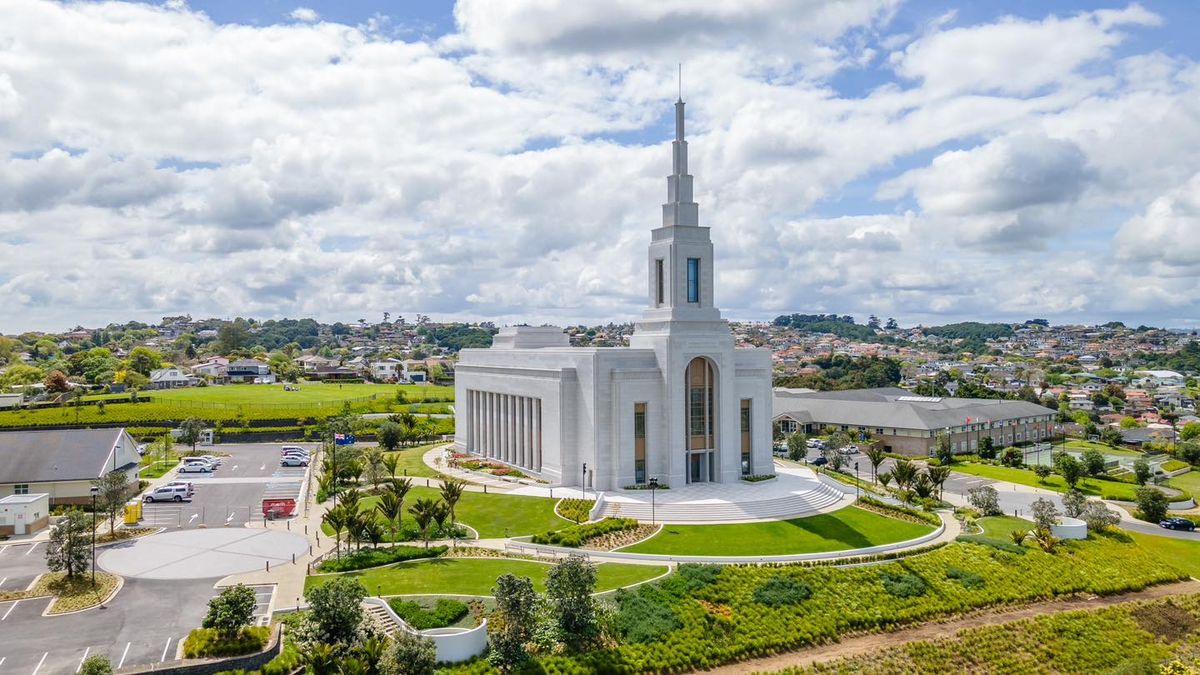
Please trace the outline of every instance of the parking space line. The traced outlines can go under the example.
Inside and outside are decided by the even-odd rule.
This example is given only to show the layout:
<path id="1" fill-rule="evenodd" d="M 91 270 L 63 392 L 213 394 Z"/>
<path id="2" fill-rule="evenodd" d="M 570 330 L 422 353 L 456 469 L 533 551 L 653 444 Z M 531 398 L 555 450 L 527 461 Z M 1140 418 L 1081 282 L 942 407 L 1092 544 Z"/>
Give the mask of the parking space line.
<path id="1" fill-rule="evenodd" d="M 4 586 L 2 585 L 7 581 L 7 577 L 2 577 L 4 578 L 0 578 L 0 586 Z"/>
<path id="2" fill-rule="evenodd" d="M 0 554 L 2 554 L 11 546 L 7 544 L 0 547 Z"/>
<path id="3" fill-rule="evenodd" d="M 0 657 L 0 666 L 2 666 L 6 659 L 6 657 Z"/>
<path id="4" fill-rule="evenodd" d="M 0 617 L 0 621 L 6 620 L 13 610 L 21 600 L 14 600 L 8 609 L 2 617 Z"/>
<path id="5" fill-rule="evenodd" d="M 173 640 L 173 637 L 169 637 L 164 648 L 162 655 L 159 662 L 165 662 L 168 650 L 172 640 Z"/>
<path id="6" fill-rule="evenodd" d="M 29 548 L 29 550 L 23 555 L 27 556 L 42 542 L 34 542 Z"/>
<path id="7" fill-rule="evenodd" d="M 117 666 L 118 671 L 122 667 L 126 659 L 129 649 L 131 645 L 131 642 L 127 642 L 127 644 L 123 652 L 120 660 Z"/>
<path id="8" fill-rule="evenodd" d="M 43 655 L 39 661 L 32 674 L 32 675 L 36 675 L 42 666 L 45 660 L 48 655 L 48 651 L 43 654 Z"/>
<path id="9" fill-rule="evenodd" d="M 83 665 L 87 658 L 90 651 L 90 646 L 86 648 L 85 647 L 85 651 L 79 663 L 75 672 L 77 673 L 81 671 Z"/>

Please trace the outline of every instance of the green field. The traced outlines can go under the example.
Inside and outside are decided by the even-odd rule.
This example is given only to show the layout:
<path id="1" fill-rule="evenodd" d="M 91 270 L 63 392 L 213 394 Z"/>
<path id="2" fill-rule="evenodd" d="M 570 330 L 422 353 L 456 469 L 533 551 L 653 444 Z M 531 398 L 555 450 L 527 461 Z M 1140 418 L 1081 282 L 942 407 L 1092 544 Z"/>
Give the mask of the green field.
<path id="1" fill-rule="evenodd" d="M 538 591 L 545 591 L 545 578 L 552 564 L 515 559 L 493 558 L 451 558 L 413 561 L 386 567 L 347 573 L 346 576 L 357 577 L 371 594 L 390 595 L 420 594 L 425 595 L 490 595 L 497 578 L 506 573 L 530 578 Z M 619 588 L 660 576 L 668 570 L 663 566 L 605 563 L 597 566 L 597 592 Z M 320 585 L 340 575 L 317 575 L 306 578 L 306 589 Z"/>
<path id="2" fill-rule="evenodd" d="M 1165 483 L 1167 486 L 1179 489 L 1194 495 L 1200 494 L 1200 472 L 1194 469 L 1190 471 L 1172 478 Z"/>
<path id="3" fill-rule="evenodd" d="M 1077 439 L 1070 439 L 1065 444 L 1066 449 L 1070 450 L 1081 451 L 1092 449 L 1097 450 L 1104 454 L 1108 455 L 1128 457 L 1139 457 L 1145 454 L 1138 451 L 1121 448 L 1115 448 L 1109 445 L 1103 443 Z M 1061 447 L 1061 444 L 1054 444 L 1054 449 L 1057 450 Z"/>
<path id="4" fill-rule="evenodd" d="M 658 534 L 647 540 L 622 549 L 627 552 L 679 555 L 745 556 L 795 554 L 855 549 L 909 540 L 931 532 L 934 528 L 927 525 L 897 520 L 854 507 L 848 507 L 832 513 L 782 521 L 720 525 L 668 525 Z"/>
<path id="5" fill-rule="evenodd" d="M 1042 482 L 1032 470 L 987 464 L 957 463 L 950 468 L 957 472 L 1060 492 L 1066 492 L 1068 487 L 1062 477 L 1053 473 Z M 1091 478 L 1079 480 L 1077 487 L 1083 494 L 1124 501 L 1133 501 L 1137 484 Z"/>
<path id="6" fill-rule="evenodd" d="M 1200 578 L 1200 539 L 1191 538 L 1187 539 L 1175 538 L 1131 532 L 1129 534 L 1141 549 L 1150 553 L 1160 560 L 1176 567 L 1196 578 Z"/>
<path id="7" fill-rule="evenodd" d="M 456 507 L 456 520 L 476 530 L 481 538 L 492 538 L 518 536 L 539 533 L 562 527 L 571 523 L 555 514 L 554 507 L 558 500 L 548 498 L 528 497 L 468 491 L 463 493 Z M 438 488 L 423 487 L 424 480 L 417 480 L 405 500 L 405 521 L 410 523 L 412 519 L 407 510 L 418 499 L 424 498 L 439 499 Z M 360 509 L 374 512 L 378 497 L 365 497 L 360 502 Z M 331 537 L 333 533 L 326 525 L 322 530 Z"/>
<path id="8" fill-rule="evenodd" d="M 399 457 L 399 462 L 397 468 L 397 476 L 424 477 L 438 477 L 438 473 L 423 462 L 423 455 L 432 448 L 440 444 L 435 443 L 405 448 L 392 453 L 385 453 L 385 455 L 395 455 Z"/>
<path id="9" fill-rule="evenodd" d="M 125 425 L 136 428 L 139 436 L 157 433 L 154 429 L 169 428 L 189 417 L 197 417 L 212 423 L 221 422 L 227 429 L 253 422 L 274 421 L 269 427 L 253 427 L 257 430 L 296 429 L 340 412 L 348 402 L 354 412 L 412 412 L 416 414 L 449 414 L 453 388 L 440 386 L 404 385 L 301 383 L 299 391 L 285 391 L 282 384 L 262 385 L 227 385 L 144 392 L 139 403 L 106 402 L 104 406 L 87 405 L 0 412 L 0 428 L 70 425 Z M 406 404 L 397 403 L 395 397 L 397 390 L 405 392 Z M 445 432 L 444 420 L 434 420 L 440 424 L 439 432 Z M 427 399 L 439 402 L 421 403 Z"/>

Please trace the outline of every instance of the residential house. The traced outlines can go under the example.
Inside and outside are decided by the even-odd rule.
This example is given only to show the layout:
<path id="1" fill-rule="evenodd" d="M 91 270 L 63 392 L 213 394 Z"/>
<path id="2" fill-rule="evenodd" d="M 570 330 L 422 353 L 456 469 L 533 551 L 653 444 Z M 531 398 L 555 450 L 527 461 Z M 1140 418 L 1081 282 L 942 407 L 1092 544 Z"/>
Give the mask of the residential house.
<path id="1" fill-rule="evenodd" d="M 409 382 L 408 372 L 404 362 L 398 359 L 392 358 L 386 358 L 386 359 L 371 361 L 368 367 L 370 377 L 377 382 Z"/>
<path id="2" fill-rule="evenodd" d="M 195 383 L 195 378 L 185 373 L 177 367 L 171 367 L 152 370 L 149 379 L 148 389 L 166 389 L 184 387 L 188 387 Z"/>
<path id="3" fill-rule="evenodd" d="M 276 379 L 274 374 L 266 363 L 252 359 L 241 359 L 229 363 L 227 370 L 227 376 L 230 382 L 253 383 L 274 383 Z"/>
<path id="4" fill-rule="evenodd" d="M 195 365 L 191 369 L 194 375 L 203 377 L 218 382 L 225 382 L 228 378 L 228 372 L 229 360 L 222 357 L 214 357 Z"/>
<path id="5" fill-rule="evenodd" d="M 130 483 L 136 485 L 139 461 L 136 441 L 123 429 L 76 429 L 60 430 L 13 431 L 0 433 L 0 496 L 47 493 L 51 506 L 59 504 L 81 504 L 91 501 L 90 488 L 93 481 L 113 470 L 125 471 Z"/>

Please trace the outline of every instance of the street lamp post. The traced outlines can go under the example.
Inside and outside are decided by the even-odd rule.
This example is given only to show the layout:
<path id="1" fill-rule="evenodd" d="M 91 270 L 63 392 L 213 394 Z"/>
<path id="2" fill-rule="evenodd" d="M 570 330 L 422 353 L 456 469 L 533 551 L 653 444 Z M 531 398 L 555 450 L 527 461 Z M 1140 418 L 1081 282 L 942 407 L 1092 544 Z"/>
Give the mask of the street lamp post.
<path id="1" fill-rule="evenodd" d="M 99 488 L 93 485 L 90 489 L 91 500 L 92 504 L 92 518 L 91 567 L 91 583 L 94 588 L 96 584 L 95 579 L 95 560 L 96 530 L 96 502 Z"/>
<path id="2" fill-rule="evenodd" d="M 586 500 L 587 496 L 586 492 L 587 488 L 587 463 L 582 463 L 581 490 L 583 494 L 583 498 Z"/>
<path id="3" fill-rule="evenodd" d="M 854 466 L 856 482 L 855 481 L 856 493 L 856 501 L 859 497 L 859 486 L 858 482 L 859 478 L 859 462 L 855 460 Z"/>
<path id="4" fill-rule="evenodd" d="M 651 477 L 648 482 L 652 497 L 652 525 L 656 525 L 656 506 L 655 495 L 659 485 L 657 477 Z"/>

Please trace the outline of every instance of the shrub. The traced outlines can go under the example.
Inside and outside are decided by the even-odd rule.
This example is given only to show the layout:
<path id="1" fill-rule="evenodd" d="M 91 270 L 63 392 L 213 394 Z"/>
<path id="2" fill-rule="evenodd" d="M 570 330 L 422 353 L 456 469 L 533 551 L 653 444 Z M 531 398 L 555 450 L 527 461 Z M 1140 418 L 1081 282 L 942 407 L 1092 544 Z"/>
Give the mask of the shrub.
<path id="1" fill-rule="evenodd" d="M 114 671 L 111 663 L 106 655 L 99 654 L 90 656 L 82 661 L 77 672 L 80 675 L 111 675 Z"/>
<path id="2" fill-rule="evenodd" d="M 207 628 L 193 629 L 184 642 L 184 657 L 191 658 L 218 657 L 239 655 L 261 651 L 265 646 L 272 630 L 268 627 L 255 627 L 245 626 L 233 632 Z"/>
<path id="3" fill-rule="evenodd" d="M 937 526 L 941 524 L 940 518 L 935 514 L 904 506 L 891 504 L 866 496 L 859 496 L 858 504 L 861 508 L 905 521 L 929 524 Z"/>
<path id="4" fill-rule="evenodd" d="M 614 620 L 615 628 L 625 642 L 636 643 L 649 643 L 657 641 L 667 634 L 683 626 L 672 607 L 670 599 L 659 586 L 647 584 L 632 591 L 625 589 L 619 590 L 615 597 L 617 612 Z"/>
<path id="5" fill-rule="evenodd" d="M 457 623 L 467 615 L 469 609 L 467 604 L 458 600 L 446 598 L 439 598 L 432 609 L 427 609 L 415 601 L 398 599 L 389 599 L 389 605 L 397 615 L 415 629 L 422 630 L 447 627 Z"/>
<path id="6" fill-rule="evenodd" d="M 961 535 L 956 537 L 956 541 L 984 545 L 1006 552 L 1022 555 L 1028 551 L 1022 546 L 1014 544 L 1011 542 L 979 535 Z M 1028 535 L 1027 532 L 1022 534 Z"/>
<path id="7" fill-rule="evenodd" d="M 382 675 L 434 675 L 436 664 L 436 648 L 432 640 L 403 631 L 398 631 L 390 642 L 379 665 Z"/>
<path id="8" fill-rule="evenodd" d="M 986 583 L 983 577 L 973 572 L 963 570 L 957 567 L 947 567 L 946 574 L 946 578 L 956 580 L 965 588 L 972 589 L 981 588 Z"/>
<path id="9" fill-rule="evenodd" d="M 1151 522 L 1159 522 L 1166 516 L 1169 502 L 1167 496 L 1160 490 L 1147 486 L 1138 487 L 1135 493 L 1136 502 L 1139 509 L 1139 518 Z"/>
<path id="10" fill-rule="evenodd" d="M 557 506 L 557 511 L 561 516 L 578 524 L 589 519 L 590 513 L 595 501 L 586 499 L 562 499 Z"/>
<path id="11" fill-rule="evenodd" d="M 209 601 L 207 613 L 202 623 L 202 628 L 209 628 L 231 633 L 244 626 L 252 624 L 254 610 L 257 600 L 254 591 L 244 584 L 238 584 L 224 589 L 216 596 Z"/>
<path id="12" fill-rule="evenodd" d="M 582 546 L 590 539 L 612 533 L 638 528 L 638 520 L 630 518 L 606 518 L 597 522 L 567 527 L 561 530 L 554 530 L 532 537 L 532 541 L 537 544 L 554 545 L 575 548 Z"/>
<path id="13" fill-rule="evenodd" d="M 318 565 L 318 571 L 324 573 L 352 571 L 396 563 L 414 559 L 433 558 L 443 555 L 447 549 L 445 545 L 431 547 L 427 549 L 409 546 L 394 546 L 383 548 L 362 549 L 338 558 L 327 559 Z"/>
<path id="14" fill-rule="evenodd" d="M 968 501 L 972 507 L 979 511 L 984 516 L 1000 515 L 1002 512 L 999 506 L 998 497 L 998 493 L 995 488 L 988 486 L 981 486 L 983 487 L 973 488 L 968 491 Z"/>
<path id="15" fill-rule="evenodd" d="M 787 576 L 778 575 L 772 577 L 756 588 L 753 594 L 754 602 L 773 607 L 798 604 L 812 596 L 812 588 L 805 583 Z"/>
<path id="16" fill-rule="evenodd" d="M 926 588 L 925 582 L 919 577 L 910 573 L 882 572 L 880 576 L 880 581 L 885 589 L 890 595 L 901 598 L 906 598 L 924 595 Z"/>

